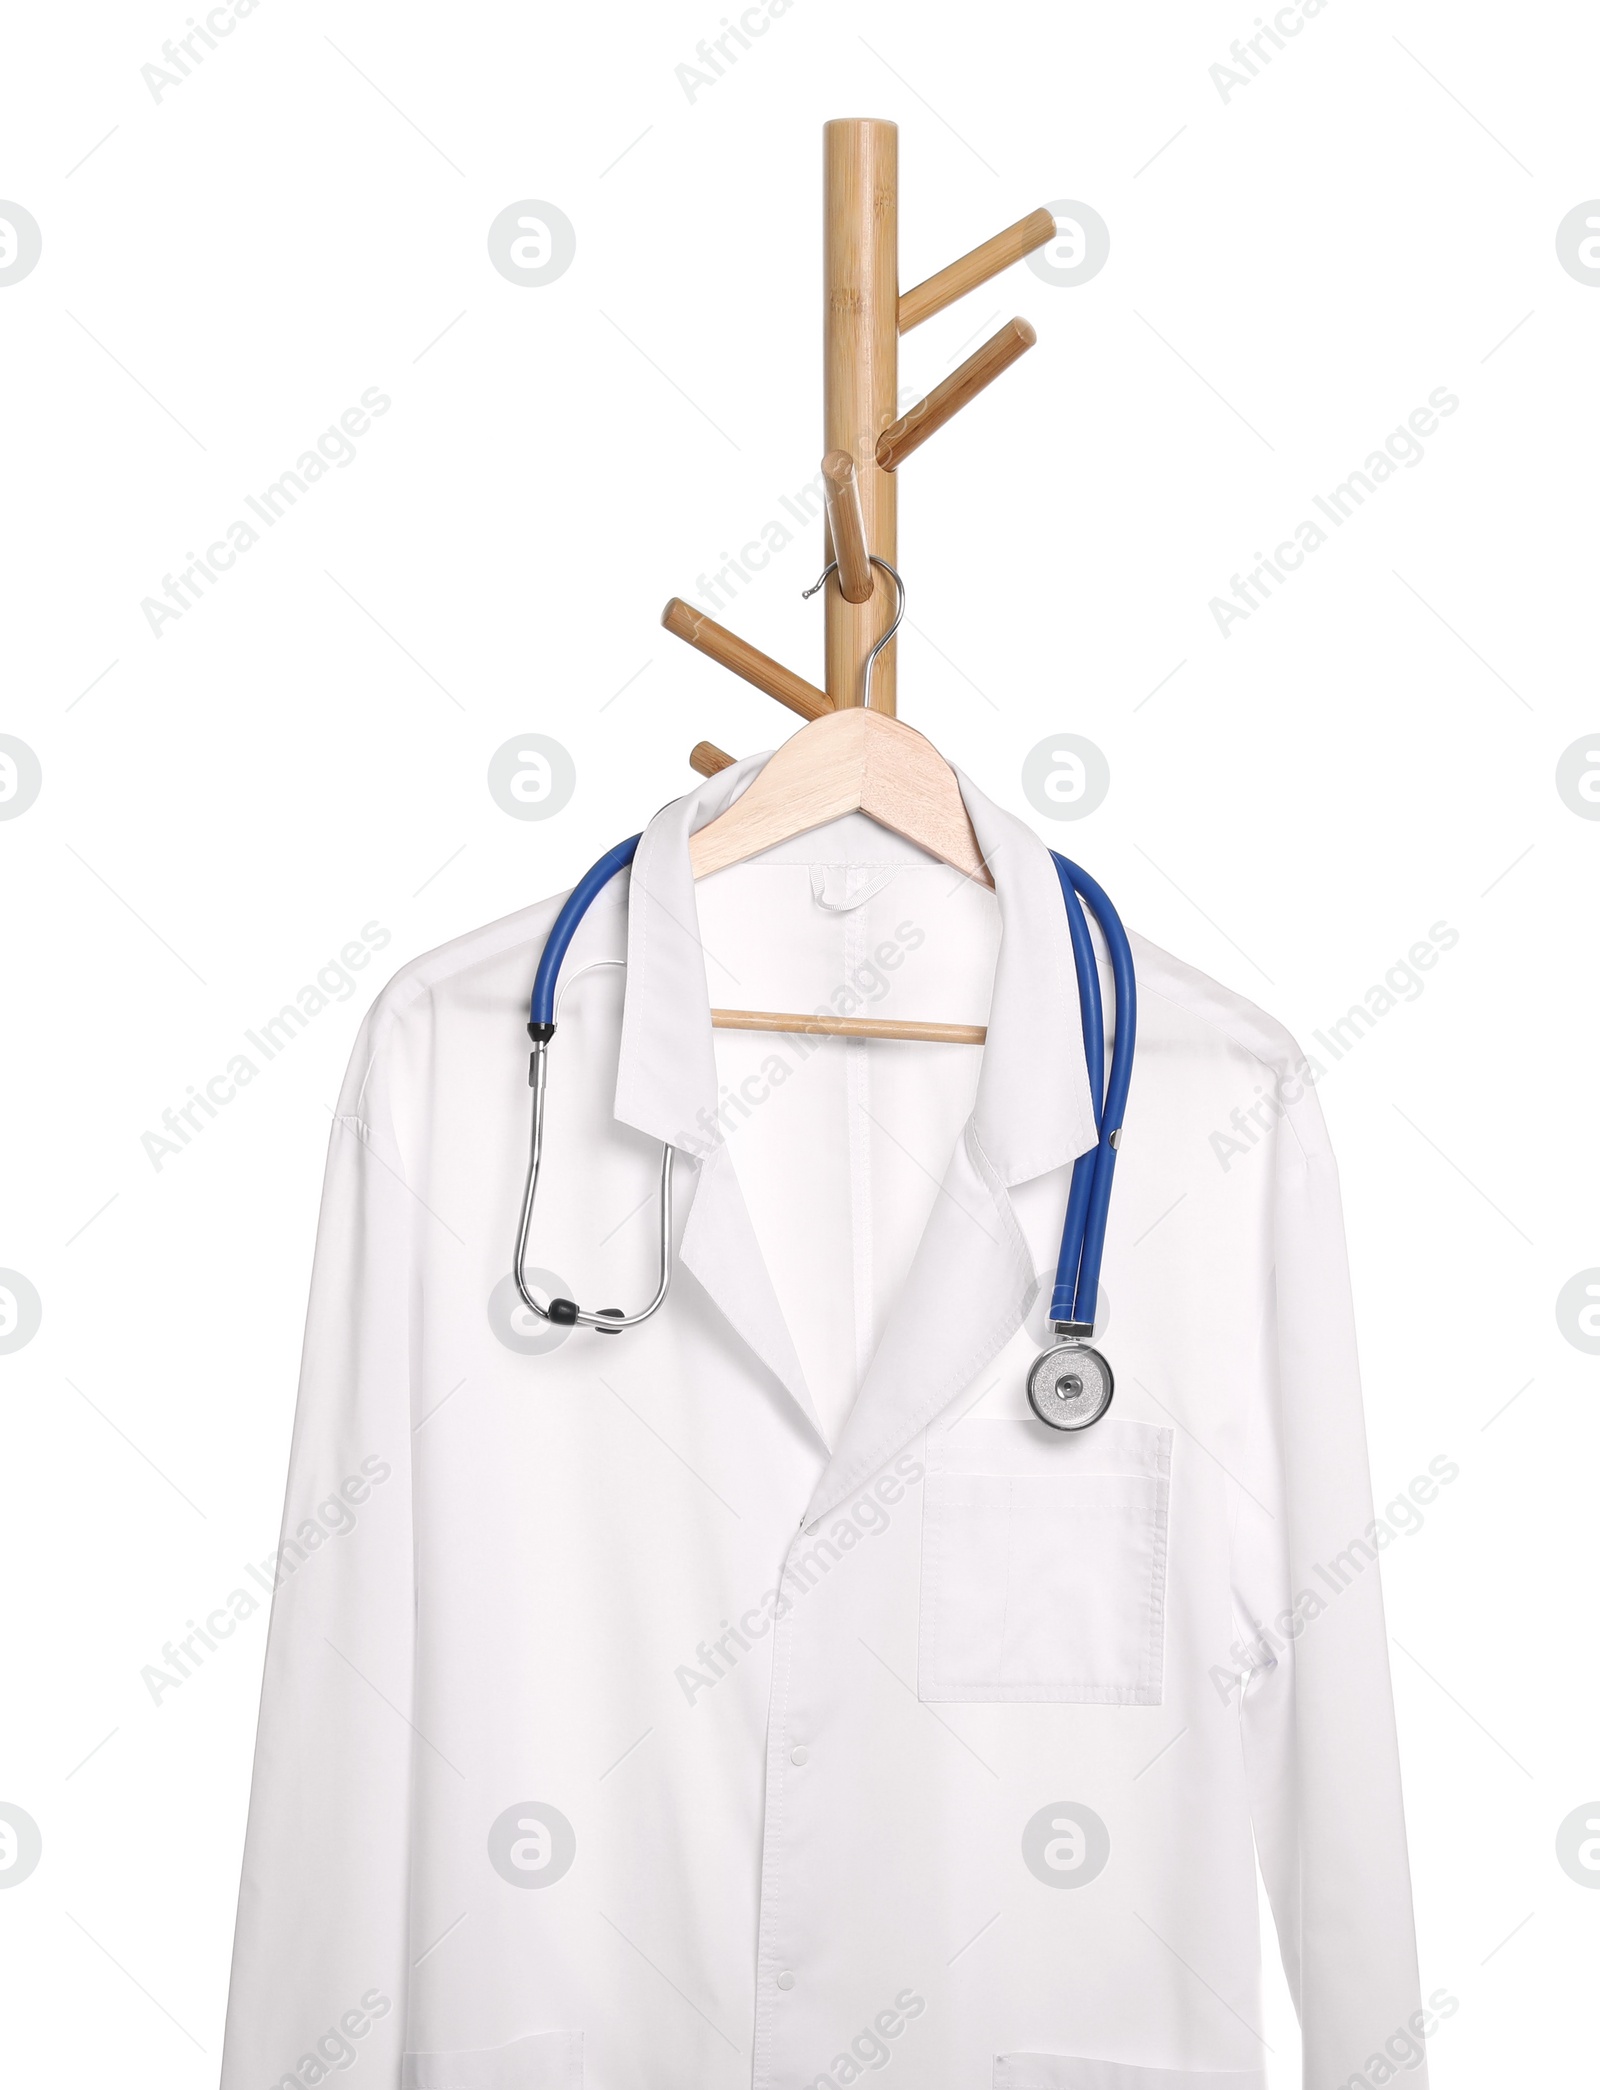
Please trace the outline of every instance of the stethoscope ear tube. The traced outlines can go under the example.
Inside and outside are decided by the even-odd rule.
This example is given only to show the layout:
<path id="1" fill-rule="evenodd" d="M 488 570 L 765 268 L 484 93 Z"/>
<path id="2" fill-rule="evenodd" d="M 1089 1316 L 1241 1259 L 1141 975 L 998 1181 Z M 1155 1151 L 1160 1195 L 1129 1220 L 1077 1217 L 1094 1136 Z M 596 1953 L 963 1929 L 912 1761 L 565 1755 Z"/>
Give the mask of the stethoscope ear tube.
<path id="1" fill-rule="evenodd" d="M 1081 904 L 1063 859 L 1052 854 L 1063 896 L 1077 978 L 1083 1042 L 1097 1132 L 1103 1115 L 1099 1081 L 1105 1064 L 1102 996 L 1093 948 Z M 1074 1321 L 1076 1285 L 1099 1147 L 1078 1156 L 1073 1167 L 1054 1291 L 1051 1303 L 1051 1319 L 1060 1326 Z"/>
<path id="2" fill-rule="evenodd" d="M 586 872 L 568 897 L 548 937 L 535 974 L 530 1007 L 530 1033 L 538 1044 L 541 1030 L 546 1042 L 554 1029 L 556 992 L 561 965 L 578 927 L 589 906 L 612 877 L 632 863 L 642 837 L 639 833 L 613 847 Z"/>
<path id="3" fill-rule="evenodd" d="M 1104 889 L 1080 867 L 1052 851 L 1065 905 L 1078 979 L 1084 1041 L 1099 1134 L 1097 1148 L 1075 1161 L 1051 1310 L 1052 1321 L 1090 1335 L 1093 1331 L 1107 1218 L 1122 1122 L 1131 1080 L 1137 1022 L 1136 985 L 1131 950 L 1122 922 Z M 1104 1015 L 1097 968 L 1082 903 L 1086 901 L 1105 939 L 1111 961 L 1116 1007 L 1110 1074 L 1105 1078 Z M 1103 1101 L 1099 1093 L 1102 1077 L 1106 1079 Z"/>

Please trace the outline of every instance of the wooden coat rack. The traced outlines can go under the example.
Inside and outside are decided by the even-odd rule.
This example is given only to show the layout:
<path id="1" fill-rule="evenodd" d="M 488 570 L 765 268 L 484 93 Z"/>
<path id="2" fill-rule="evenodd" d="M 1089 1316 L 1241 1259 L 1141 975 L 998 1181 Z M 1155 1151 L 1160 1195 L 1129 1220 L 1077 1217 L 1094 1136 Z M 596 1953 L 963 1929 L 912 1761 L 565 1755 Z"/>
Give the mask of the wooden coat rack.
<path id="1" fill-rule="evenodd" d="M 668 602 L 661 619 L 668 630 L 808 721 L 861 702 L 865 660 L 891 618 L 892 598 L 874 583 L 870 557 L 896 563 L 898 467 L 1037 339 L 1028 321 L 1014 317 L 902 417 L 896 415 L 899 337 L 1056 237 L 1052 213 L 1038 209 L 903 294 L 898 291 L 898 135 L 895 123 L 874 119 L 836 119 L 824 125 L 824 487 L 826 499 L 823 564 L 839 563 L 825 590 L 825 681 L 820 689 L 677 597 Z M 871 708 L 896 715 L 895 645 L 891 642 L 874 665 Z M 689 757 L 698 774 L 711 776 L 734 759 L 702 741 Z"/>
<path id="2" fill-rule="evenodd" d="M 904 415 L 897 415 L 899 337 L 1056 237 L 1052 213 L 1038 209 L 903 294 L 898 289 L 898 132 L 892 121 L 840 118 L 824 125 L 823 489 L 826 640 L 823 687 L 815 686 L 681 598 L 668 601 L 661 622 L 675 635 L 812 724 L 854 711 L 856 723 L 819 726 L 827 750 L 815 744 L 785 772 L 786 759 L 809 734 L 787 743 L 742 800 L 694 838 L 690 860 L 697 876 L 756 852 L 778 837 L 859 807 L 985 884 L 991 883 L 952 774 L 930 744 L 896 723 L 895 641 L 877 651 L 870 674 L 870 711 L 865 711 L 868 661 L 894 619 L 894 591 L 877 580 L 874 562 L 893 568 L 896 558 L 898 467 L 1036 342 L 1025 319 L 1013 318 Z M 983 1027 L 713 1010 L 718 1028 L 815 1029 L 844 1036 L 913 1037 L 941 1042 L 982 1043 Z M 735 759 L 703 740 L 688 757 L 694 770 L 709 778 Z M 782 813 L 763 831 L 762 790 Z"/>

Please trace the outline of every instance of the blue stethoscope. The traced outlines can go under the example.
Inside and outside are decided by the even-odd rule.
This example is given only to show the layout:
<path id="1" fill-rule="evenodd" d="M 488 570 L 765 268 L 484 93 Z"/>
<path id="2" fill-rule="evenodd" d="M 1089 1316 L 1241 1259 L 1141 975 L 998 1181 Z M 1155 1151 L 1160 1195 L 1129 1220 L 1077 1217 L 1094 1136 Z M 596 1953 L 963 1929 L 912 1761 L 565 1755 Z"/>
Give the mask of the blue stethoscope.
<path id="1" fill-rule="evenodd" d="M 1074 1162 L 1050 1312 L 1055 1341 L 1034 1360 L 1026 1381 L 1029 1401 L 1039 1419 L 1057 1430 L 1076 1431 L 1096 1422 L 1111 1405 L 1115 1380 L 1105 1356 L 1091 1346 L 1111 1191 L 1133 1063 L 1136 1026 L 1136 987 L 1131 947 L 1117 912 L 1102 887 L 1078 866 L 1052 851 L 1065 906 L 1077 977 L 1086 1061 L 1093 1073 L 1105 1066 L 1105 1020 L 1099 977 L 1084 908 L 1093 915 L 1109 950 L 1115 999 L 1113 1050 L 1103 1095 L 1094 1094 L 1098 1143 Z M 528 1076 L 534 1099 L 529 1162 L 513 1267 L 522 1301 L 538 1318 L 560 1326 L 585 1326 L 610 1335 L 642 1324 L 662 1306 L 670 1283 L 672 1146 L 663 1142 L 660 1182 L 660 1263 L 657 1287 L 651 1302 L 633 1315 L 612 1307 L 589 1312 L 559 1296 L 542 1305 L 527 1289 L 526 1252 L 542 1154 L 548 1049 L 556 1027 L 557 986 L 561 965 L 583 915 L 611 878 L 631 864 L 642 837 L 634 835 L 607 852 L 579 881 L 555 921 L 535 973 L 528 1028 L 533 1045 Z"/>

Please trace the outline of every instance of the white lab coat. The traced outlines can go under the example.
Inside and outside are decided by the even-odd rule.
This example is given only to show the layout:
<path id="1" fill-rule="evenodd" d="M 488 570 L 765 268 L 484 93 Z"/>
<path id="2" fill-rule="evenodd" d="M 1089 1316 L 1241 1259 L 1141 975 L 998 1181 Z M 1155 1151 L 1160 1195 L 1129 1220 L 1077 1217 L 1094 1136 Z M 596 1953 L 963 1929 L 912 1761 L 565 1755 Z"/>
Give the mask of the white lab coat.
<path id="1" fill-rule="evenodd" d="M 356 1044 L 330 1147 L 268 1656 L 230 1999 L 223 2090 L 352 2081 L 390 2090 L 843 2090 L 878 2074 L 926 2090 L 1260 2090 L 1258 1849 L 1303 2027 L 1307 2087 L 1383 2082 L 1424 2031 L 1338 1186 L 1319 1111 L 1290 1038 L 1255 1008 L 1138 940 L 1139 1042 L 1104 1267 L 1115 1405 L 1080 1436 L 1032 1420 L 1023 1383 L 1044 1326 L 1070 1162 L 1094 1137 L 1064 909 L 1044 845 L 963 780 L 995 895 L 856 816 L 695 885 L 686 838 L 750 782 L 758 757 L 666 807 L 576 936 L 550 1062 L 551 1117 L 529 1261 L 586 1306 L 640 1306 L 654 1287 L 656 1141 L 677 1147 L 672 1293 L 654 1320 L 618 1337 L 548 1330 L 506 1302 L 528 1135 L 526 1003 L 554 900 L 472 934 L 406 967 L 378 998 Z M 827 1042 L 710 1030 L 710 1004 L 989 1022 L 988 1046 Z"/>

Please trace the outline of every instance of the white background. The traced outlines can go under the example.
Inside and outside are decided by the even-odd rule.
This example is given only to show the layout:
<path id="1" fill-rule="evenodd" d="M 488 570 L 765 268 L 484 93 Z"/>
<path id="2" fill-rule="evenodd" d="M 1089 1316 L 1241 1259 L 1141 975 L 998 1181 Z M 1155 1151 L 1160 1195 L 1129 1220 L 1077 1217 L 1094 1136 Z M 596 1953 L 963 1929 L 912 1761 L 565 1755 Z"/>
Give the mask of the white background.
<path id="1" fill-rule="evenodd" d="M 1557 758 L 1600 725 L 1593 655 L 1598 291 L 1558 265 L 1556 225 L 1600 188 L 1593 101 L 1600 29 L 1589 9 L 1331 2 L 1227 102 L 1208 72 L 1255 23 L 1251 3 L 956 10 L 799 0 L 692 102 L 674 72 L 721 23 L 717 3 L 546 10 L 264 1 L 159 104 L 141 77 L 186 9 L 99 2 L 13 16 L 0 73 L 0 189 L 43 227 L 39 266 L 0 294 L 5 396 L 4 715 L 44 770 L 38 803 L 4 823 L 5 1185 L 0 1261 L 38 1289 L 42 1327 L 0 1362 L 6 1666 L 0 1795 L 41 1824 L 43 1863 L 0 1902 L 15 2081 L 197 2087 L 216 2079 L 265 1614 L 156 1707 L 139 1672 L 275 1543 L 328 1113 L 361 1011 L 394 965 L 556 889 L 691 781 L 686 751 L 703 736 L 743 755 L 784 736 L 794 719 L 660 631 L 659 607 L 751 538 L 817 470 L 820 420 L 820 123 L 837 114 L 899 122 L 903 285 L 1044 202 L 1081 198 L 1111 227 L 1109 265 L 1067 289 L 1019 268 L 906 338 L 902 386 L 915 396 L 1014 311 L 1038 325 L 1039 347 L 903 469 L 901 714 L 1019 811 L 1023 757 L 1049 734 L 1087 735 L 1109 759 L 1111 792 L 1090 819 L 1048 830 L 1105 881 L 1132 924 L 1313 1039 L 1440 920 L 1460 941 L 1321 1084 L 1345 1185 L 1378 1503 L 1446 1455 L 1461 1471 L 1384 1561 L 1425 1989 L 1460 2003 L 1432 2044 L 1437 2084 L 1578 2080 L 1600 1902 L 1556 1863 L 1557 1825 L 1600 1793 L 1593 1627 L 1597 1360 L 1557 1331 L 1557 1291 L 1600 1259 L 1593 1090 L 1599 828 L 1557 795 Z M 375 384 L 393 407 L 202 602 L 154 637 L 139 606 Z M 376 964 L 159 1171 L 141 1139 L 370 921 L 393 938 Z M 1268 604 L 1223 637 L 1208 606 L 1441 385 L 1460 407 Z M 820 681 L 819 529 L 777 555 L 726 621 Z M 574 266 L 542 289 L 510 284 L 489 266 L 487 226 L 520 198 L 554 202 L 577 228 Z M 577 794 L 547 823 L 507 818 L 485 788 L 494 750 L 532 730 L 571 750 Z M 1262 2023 L 1273 2090 L 1298 2081 L 1294 2022 L 1274 1963 Z"/>

